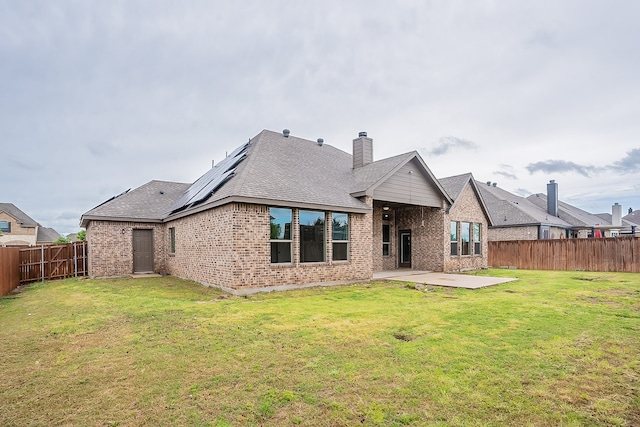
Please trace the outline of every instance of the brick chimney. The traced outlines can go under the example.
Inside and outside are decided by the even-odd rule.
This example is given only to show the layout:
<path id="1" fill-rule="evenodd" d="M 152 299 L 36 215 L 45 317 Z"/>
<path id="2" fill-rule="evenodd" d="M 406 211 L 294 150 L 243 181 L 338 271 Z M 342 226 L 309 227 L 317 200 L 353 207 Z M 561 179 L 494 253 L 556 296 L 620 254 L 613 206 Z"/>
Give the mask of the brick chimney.
<path id="1" fill-rule="evenodd" d="M 359 137 L 353 140 L 353 170 L 358 168 L 364 166 L 373 162 L 373 140 L 367 137 L 367 132 L 360 132 Z"/>
<path id="2" fill-rule="evenodd" d="M 558 185 L 555 180 L 551 180 L 547 185 L 547 214 L 557 217 L 558 215 Z"/>
<path id="3" fill-rule="evenodd" d="M 612 225 L 615 226 L 622 226 L 622 206 L 616 202 L 612 207 Z"/>

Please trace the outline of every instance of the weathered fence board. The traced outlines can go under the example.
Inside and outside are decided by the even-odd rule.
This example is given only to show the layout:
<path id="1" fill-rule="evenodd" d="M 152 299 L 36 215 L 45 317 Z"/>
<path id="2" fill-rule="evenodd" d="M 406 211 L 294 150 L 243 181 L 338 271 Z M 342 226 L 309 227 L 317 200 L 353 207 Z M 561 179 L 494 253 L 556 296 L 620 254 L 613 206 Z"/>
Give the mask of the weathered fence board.
<path id="1" fill-rule="evenodd" d="M 87 270 L 86 266 L 87 252 L 86 242 L 75 242 L 67 244 L 44 246 L 20 249 L 20 283 L 22 284 L 42 280 L 48 280 L 87 275 Z"/>
<path id="2" fill-rule="evenodd" d="M 615 238 L 579 239 L 497 241 L 489 242 L 488 255 L 490 267 L 515 267 L 519 269 L 546 270 L 580 270 L 610 272 L 640 272 L 640 238 L 634 237 L 619 237 Z"/>
<path id="3" fill-rule="evenodd" d="M 20 282 L 19 267 L 19 248 L 4 248 L 0 247 L 0 297 L 7 294 L 18 286 Z"/>

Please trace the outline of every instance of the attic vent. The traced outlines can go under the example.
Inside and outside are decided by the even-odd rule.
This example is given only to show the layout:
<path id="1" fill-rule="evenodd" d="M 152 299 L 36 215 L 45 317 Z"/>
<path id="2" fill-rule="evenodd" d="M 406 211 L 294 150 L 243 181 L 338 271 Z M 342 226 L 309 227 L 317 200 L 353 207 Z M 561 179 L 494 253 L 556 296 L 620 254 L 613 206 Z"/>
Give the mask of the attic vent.
<path id="1" fill-rule="evenodd" d="M 283 136 L 285 137 L 289 137 L 290 133 L 290 130 L 288 129 L 284 129 L 283 132 Z"/>
<path id="2" fill-rule="evenodd" d="M 361 137 L 367 137 L 367 132 L 361 131 L 358 136 Z"/>
<path id="3" fill-rule="evenodd" d="M 318 138 L 317 141 L 318 146 L 322 146 L 324 142 L 323 138 Z"/>

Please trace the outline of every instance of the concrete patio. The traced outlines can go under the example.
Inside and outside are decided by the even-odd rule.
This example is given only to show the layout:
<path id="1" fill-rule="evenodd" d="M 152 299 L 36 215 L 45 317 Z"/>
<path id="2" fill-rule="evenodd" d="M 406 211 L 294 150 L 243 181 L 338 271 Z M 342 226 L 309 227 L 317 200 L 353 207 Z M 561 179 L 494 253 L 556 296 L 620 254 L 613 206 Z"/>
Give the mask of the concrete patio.
<path id="1" fill-rule="evenodd" d="M 514 278 L 503 278 L 476 276 L 425 271 L 405 269 L 398 269 L 398 270 L 375 272 L 373 276 L 373 280 L 389 280 L 409 282 L 437 286 L 453 287 L 457 288 L 476 289 L 514 281 L 518 279 Z"/>

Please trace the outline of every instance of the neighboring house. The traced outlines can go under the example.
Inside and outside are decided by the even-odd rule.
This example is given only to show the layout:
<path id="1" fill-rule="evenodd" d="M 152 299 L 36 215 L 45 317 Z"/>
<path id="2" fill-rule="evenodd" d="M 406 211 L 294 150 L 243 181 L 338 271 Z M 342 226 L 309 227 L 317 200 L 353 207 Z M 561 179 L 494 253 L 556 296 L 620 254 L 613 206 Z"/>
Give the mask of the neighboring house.
<path id="1" fill-rule="evenodd" d="M 60 236 L 54 229 L 43 227 L 21 210 L 11 203 L 0 203 L 0 246 L 11 246 L 16 247 L 31 246 L 50 243 L 56 240 Z"/>
<path id="2" fill-rule="evenodd" d="M 460 191 L 452 198 L 434 176 L 416 151 L 373 162 L 373 141 L 363 132 L 353 142 L 353 156 L 327 144 L 290 136 L 287 130 L 280 133 L 265 130 L 233 152 L 193 184 L 153 181 L 115 197 L 87 212 L 81 217 L 81 226 L 86 228 L 89 251 L 89 274 L 95 278 L 148 272 L 167 273 L 238 293 L 371 279 L 374 272 L 402 268 L 437 271 L 453 271 L 487 266 L 486 235 L 490 220 L 472 180 L 460 186 Z M 450 221 L 460 222 L 460 247 L 455 255 L 451 255 Z"/>
<path id="3" fill-rule="evenodd" d="M 610 215 L 605 214 L 595 215 L 564 202 L 558 200 L 558 184 L 552 179 L 547 185 L 547 194 L 540 193 L 530 195 L 525 198 L 510 193 L 489 182 L 485 185 L 478 183 L 484 200 L 493 219 L 493 224 L 489 231 L 488 241 L 511 240 L 529 240 L 567 238 L 614 237 L 624 234 L 627 229 L 626 224 L 621 218 L 621 207 L 618 203 L 614 204 Z"/>
<path id="4" fill-rule="evenodd" d="M 639 233 L 640 231 L 640 211 L 635 211 L 631 208 L 629 208 L 628 213 L 628 214 L 623 217 L 623 221 L 624 221 L 631 226 L 636 226 L 634 229 L 635 233 Z"/>
<path id="5" fill-rule="evenodd" d="M 628 220 L 626 217 L 633 218 L 633 216 L 622 217 L 622 206 L 616 203 L 612 206 L 612 213 L 601 213 L 596 215 L 601 218 L 602 218 L 605 223 L 611 224 L 611 229 L 607 231 L 607 237 L 630 236 L 634 236 L 638 233 L 640 233 L 640 225 Z M 640 219 L 639 215 L 638 219 Z"/>
<path id="6" fill-rule="evenodd" d="M 515 195 L 499 187 L 495 183 L 487 182 L 487 184 L 476 182 L 493 220 L 493 224 L 488 231 L 488 241 L 515 240 L 533 240 L 566 237 L 567 230 L 571 229 L 571 224 L 554 215 L 548 213 L 546 209 L 542 209 L 530 199 Z"/>
<path id="7" fill-rule="evenodd" d="M 62 237 L 57 231 L 52 228 L 44 227 L 40 226 L 38 227 L 37 242 L 38 245 L 43 244 L 50 244 L 56 241 L 58 238 Z"/>
<path id="8" fill-rule="evenodd" d="M 31 218 L 12 203 L 0 203 L 0 246 L 32 246 L 37 244 L 38 224 Z"/>

